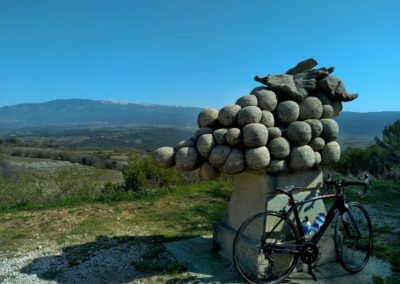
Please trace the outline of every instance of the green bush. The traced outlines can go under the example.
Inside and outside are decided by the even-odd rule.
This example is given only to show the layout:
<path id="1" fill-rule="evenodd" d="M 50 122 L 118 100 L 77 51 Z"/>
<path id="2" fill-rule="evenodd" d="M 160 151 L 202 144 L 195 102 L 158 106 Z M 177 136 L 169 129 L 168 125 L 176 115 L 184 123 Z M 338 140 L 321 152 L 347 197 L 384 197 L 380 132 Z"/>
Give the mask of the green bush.
<path id="1" fill-rule="evenodd" d="M 349 147 L 343 151 L 340 161 L 335 165 L 331 166 L 332 169 L 342 174 L 346 175 L 350 174 L 356 176 L 363 172 L 368 172 L 374 176 L 382 180 L 387 180 L 400 181 L 400 119 L 394 123 L 385 127 L 383 133 L 382 138 L 376 138 L 376 143 L 373 144 L 366 148 L 355 148 Z"/>
<path id="2" fill-rule="evenodd" d="M 160 187 L 174 185 L 183 183 L 183 178 L 182 174 L 175 169 L 168 169 L 157 167 L 149 156 L 141 156 L 138 154 L 134 154 L 129 158 L 128 165 L 124 166 L 123 170 L 122 170 L 124 178 L 124 189 L 127 191 L 139 191 L 145 188 L 150 187 Z"/>

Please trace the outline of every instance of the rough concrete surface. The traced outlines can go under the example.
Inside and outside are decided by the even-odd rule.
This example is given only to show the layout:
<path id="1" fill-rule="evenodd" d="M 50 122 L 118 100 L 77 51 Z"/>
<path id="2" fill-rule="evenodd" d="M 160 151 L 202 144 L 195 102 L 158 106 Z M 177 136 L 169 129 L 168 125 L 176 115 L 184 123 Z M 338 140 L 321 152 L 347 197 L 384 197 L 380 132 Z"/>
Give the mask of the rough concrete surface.
<path id="1" fill-rule="evenodd" d="M 188 268 L 188 272 L 195 277 L 197 283 L 243 283 L 232 264 L 228 261 L 212 251 L 212 236 L 206 236 L 186 240 L 167 243 L 165 245 L 171 254 Z M 384 277 L 390 275 L 391 271 L 391 265 L 375 258 L 370 258 L 369 262 L 365 268 L 360 272 L 355 274 L 351 274 L 344 270 L 338 262 L 335 262 L 318 266 L 314 270 L 316 276 L 318 281 L 316 282 L 305 272 L 295 271 L 285 280 L 281 283 L 311 284 L 320 283 L 326 284 L 331 283 L 373 283 L 371 279 L 373 275 L 379 275 Z M 303 267 L 306 271 L 305 265 L 298 265 L 299 268 Z"/>

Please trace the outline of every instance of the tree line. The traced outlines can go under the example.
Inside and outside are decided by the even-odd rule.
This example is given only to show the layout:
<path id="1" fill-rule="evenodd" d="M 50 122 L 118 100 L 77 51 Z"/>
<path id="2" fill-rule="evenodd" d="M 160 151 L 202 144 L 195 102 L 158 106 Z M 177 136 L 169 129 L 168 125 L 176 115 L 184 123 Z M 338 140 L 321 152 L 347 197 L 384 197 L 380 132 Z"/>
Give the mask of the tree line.
<path id="1" fill-rule="evenodd" d="M 371 145 L 365 148 L 349 147 L 343 151 L 340 161 L 332 167 L 332 169 L 344 175 L 351 175 L 356 176 L 362 173 L 368 173 L 380 180 L 387 180 L 400 181 L 400 120 L 397 120 L 392 124 L 385 126 L 383 131 L 382 138 L 375 137 L 375 142 Z"/>

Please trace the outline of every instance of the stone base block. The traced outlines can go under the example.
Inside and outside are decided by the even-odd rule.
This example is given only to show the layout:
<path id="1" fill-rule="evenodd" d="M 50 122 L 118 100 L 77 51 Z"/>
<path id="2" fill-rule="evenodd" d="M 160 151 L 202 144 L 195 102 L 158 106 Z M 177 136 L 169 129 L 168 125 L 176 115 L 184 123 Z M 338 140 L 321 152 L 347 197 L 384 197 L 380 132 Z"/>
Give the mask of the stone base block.
<path id="1" fill-rule="evenodd" d="M 225 258 L 232 260 L 232 245 L 236 232 L 242 223 L 249 217 L 266 210 L 278 211 L 284 208 L 288 202 L 288 198 L 286 194 L 278 194 L 273 188 L 280 187 L 291 186 L 292 185 L 305 188 L 303 191 L 295 191 L 294 196 L 296 201 L 307 200 L 318 195 L 323 181 L 322 172 L 319 168 L 300 172 L 282 174 L 278 176 L 266 175 L 262 175 L 250 172 L 245 172 L 234 177 L 234 187 L 228 208 L 227 216 L 224 221 L 214 225 L 214 237 L 213 235 L 214 248 Z M 320 258 L 317 262 L 318 264 L 327 263 L 336 260 L 336 258 L 333 241 L 333 229 L 329 228 L 325 235 L 319 242 Z M 307 203 L 297 210 L 302 221 L 306 216 L 312 223 L 320 212 L 327 213 L 322 199 L 314 202 Z M 252 256 L 249 256 L 249 263 L 252 263 Z"/>
<path id="2" fill-rule="evenodd" d="M 234 239 L 237 231 L 225 223 L 223 222 L 219 222 L 221 223 L 215 223 L 213 226 L 213 250 L 218 252 L 220 255 L 229 260 L 232 261 L 232 248 Z"/>
<path id="3" fill-rule="evenodd" d="M 238 229 L 243 222 L 249 217 L 254 215 L 267 209 L 272 210 L 281 210 L 287 203 L 287 195 L 277 194 L 274 188 L 279 187 L 281 188 L 292 185 L 305 188 L 312 191 L 309 193 L 304 193 L 300 196 L 298 190 L 295 195 L 296 200 L 301 200 L 315 196 L 316 192 L 322 185 L 323 180 L 322 171 L 317 169 L 310 170 L 292 173 L 288 173 L 275 176 L 273 175 L 262 175 L 250 172 L 245 172 L 238 175 L 234 176 L 233 192 L 229 203 L 226 222 L 234 229 Z M 307 204 L 305 208 L 311 208 L 310 213 L 315 212 L 315 216 L 320 213 L 310 207 L 306 207 L 314 204 Z M 322 201 L 315 203 L 318 204 L 323 204 Z"/>

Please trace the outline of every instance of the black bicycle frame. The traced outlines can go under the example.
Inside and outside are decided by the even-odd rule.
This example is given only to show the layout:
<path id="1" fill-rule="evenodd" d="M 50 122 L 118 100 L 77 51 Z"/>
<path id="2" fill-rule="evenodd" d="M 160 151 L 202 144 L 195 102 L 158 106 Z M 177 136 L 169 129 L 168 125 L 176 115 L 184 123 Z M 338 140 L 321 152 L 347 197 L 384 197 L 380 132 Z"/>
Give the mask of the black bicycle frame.
<path id="1" fill-rule="evenodd" d="M 327 213 L 326 218 L 325 216 L 325 221 L 321 227 L 318 231 L 312 238 L 310 241 L 316 245 L 334 218 L 336 214 L 336 208 L 342 213 L 346 210 L 345 202 L 343 194 L 341 192 L 336 194 L 330 194 L 319 196 L 303 201 L 298 202 L 292 205 L 284 214 L 287 218 L 293 213 L 295 220 L 296 225 L 302 241 L 305 242 L 305 235 L 303 229 L 303 225 L 299 216 L 297 208 L 307 203 L 312 202 L 323 199 L 336 199 L 334 203 Z"/>
<path id="2" fill-rule="evenodd" d="M 282 253 L 295 255 L 299 253 L 301 247 L 305 242 L 305 235 L 303 229 L 303 225 L 300 219 L 297 207 L 301 206 L 307 203 L 323 199 L 336 199 L 334 203 L 328 212 L 326 216 L 325 221 L 321 227 L 318 231 L 313 237 L 310 241 L 316 245 L 332 221 L 335 215 L 335 210 L 337 209 L 342 213 L 345 209 L 345 202 L 343 194 L 340 191 L 335 194 L 329 194 L 312 198 L 307 200 L 294 203 L 293 197 L 290 193 L 289 198 L 289 203 L 292 206 L 286 211 L 282 210 L 281 213 L 283 214 L 284 218 L 277 223 L 268 235 L 264 236 L 264 240 L 268 238 L 270 234 L 272 234 L 282 221 L 290 217 L 293 212 L 295 220 L 296 226 L 301 238 L 301 243 L 290 247 L 284 245 L 282 246 L 278 244 L 271 247 L 267 246 L 266 249 L 270 249 L 274 251 Z M 261 243 L 265 243 L 264 241 Z"/>
<path id="3" fill-rule="evenodd" d="M 300 235 L 301 240 L 301 244 L 295 245 L 295 247 L 302 246 L 306 240 L 303 228 L 303 225 L 300 219 L 299 214 L 297 208 L 307 203 L 312 202 L 319 200 L 326 199 L 335 199 L 335 202 L 329 210 L 325 218 L 325 221 L 321 227 L 318 231 L 312 238 L 310 241 L 316 245 L 325 232 L 327 228 L 333 220 L 336 214 L 336 209 L 341 213 L 345 213 L 348 207 L 346 203 L 342 189 L 343 188 L 348 185 L 364 185 L 364 195 L 367 191 L 367 184 L 368 180 L 364 182 L 348 182 L 342 180 L 335 182 L 329 180 L 326 183 L 330 189 L 332 185 L 336 187 L 336 193 L 319 196 L 306 200 L 298 202 L 295 202 L 292 193 L 285 193 L 289 198 L 289 202 L 288 202 L 291 207 L 287 211 L 283 210 L 279 211 L 283 214 L 285 220 L 290 217 L 293 212 L 297 229 Z M 289 249 L 285 246 L 276 245 L 272 250 L 283 252 L 291 254 L 296 254 L 300 251 Z M 353 214 L 347 214 L 356 230 L 357 236 L 360 237 L 360 233 L 357 225 L 352 215 Z M 277 223 L 268 235 L 263 238 L 267 239 L 272 232 L 277 228 L 282 221 Z"/>

